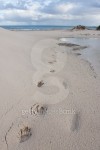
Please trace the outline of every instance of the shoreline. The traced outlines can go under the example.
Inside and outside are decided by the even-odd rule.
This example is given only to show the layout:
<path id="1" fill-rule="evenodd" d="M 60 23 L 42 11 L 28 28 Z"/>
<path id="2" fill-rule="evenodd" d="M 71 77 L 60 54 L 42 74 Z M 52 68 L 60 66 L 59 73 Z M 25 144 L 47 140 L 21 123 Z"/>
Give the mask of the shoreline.
<path id="1" fill-rule="evenodd" d="M 88 30 L 93 31 L 98 31 L 100 30 L 92 29 L 87 29 L 83 30 L 79 29 L 81 30 L 77 29 L 72 29 L 74 28 L 69 29 L 65 28 L 67 29 L 62 29 L 58 28 L 60 29 L 54 29 L 56 28 L 52 29 L 54 28 L 50 29 L 6 29 L 7 30 L 14 31 L 18 30 L 19 31 L 54 31 L 52 30 L 60 31 L 64 31 L 62 30 L 67 31 L 65 30 L 70 31 L 84 31 Z M 2 28 L 4 29 L 6 28 Z"/>
<path id="2" fill-rule="evenodd" d="M 59 29 L 57 30 L 62 29 L 60 30 L 65 29 L 65 30 L 68 29 L 72 29 L 76 26 L 67 26 L 63 25 L 65 26 L 61 25 L 10 25 L 6 26 L 8 25 L 2 25 L 4 26 L 0 26 L 6 29 L 16 29 L 14 30 L 19 29 L 19 30 L 22 29 L 27 29 L 31 30 L 29 29 L 36 30 L 46 30 L 44 29 L 49 30 L 55 29 L 53 30 Z M 83 26 L 79 25 L 78 27 L 83 27 L 84 28 L 85 27 L 90 30 L 92 29 L 96 29 L 97 26 Z"/>

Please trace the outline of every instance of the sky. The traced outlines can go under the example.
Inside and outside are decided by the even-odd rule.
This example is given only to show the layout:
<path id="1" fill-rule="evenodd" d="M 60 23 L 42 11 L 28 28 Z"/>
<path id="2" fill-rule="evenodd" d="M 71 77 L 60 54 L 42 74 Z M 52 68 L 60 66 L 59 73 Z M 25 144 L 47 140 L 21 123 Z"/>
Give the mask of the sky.
<path id="1" fill-rule="evenodd" d="M 100 25 L 100 0 L 0 0 L 0 25 L 63 25 L 67 26 L 74 25 L 79 25 L 79 24 L 83 25 L 92 26 L 96 26 Z"/>

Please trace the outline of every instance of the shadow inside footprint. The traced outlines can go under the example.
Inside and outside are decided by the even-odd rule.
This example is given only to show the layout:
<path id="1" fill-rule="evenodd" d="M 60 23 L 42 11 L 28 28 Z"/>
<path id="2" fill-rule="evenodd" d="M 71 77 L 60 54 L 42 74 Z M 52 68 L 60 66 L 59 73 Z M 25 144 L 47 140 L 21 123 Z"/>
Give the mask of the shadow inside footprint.
<path id="1" fill-rule="evenodd" d="M 53 64 L 53 62 L 48 62 L 49 64 Z"/>
<path id="2" fill-rule="evenodd" d="M 81 55 L 81 53 L 76 53 L 77 56 Z"/>
<path id="3" fill-rule="evenodd" d="M 67 83 L 65 82 L 63 82 L 63 85 L 66 90 L 67 88 Z"/>
<path id="4" fill-rule="evenodd" d="M 80 127 L 80 114 L 78 113 L 76 113 L 73 117 L 71 129 L 72 131 L 76 131 L 74 130 L 78 131 Z"/>
<path id="5" fill-rule="evenodd" d="M 50 70 L 50 72 L 54 73 L 56 71 L 54 70 Z"/>

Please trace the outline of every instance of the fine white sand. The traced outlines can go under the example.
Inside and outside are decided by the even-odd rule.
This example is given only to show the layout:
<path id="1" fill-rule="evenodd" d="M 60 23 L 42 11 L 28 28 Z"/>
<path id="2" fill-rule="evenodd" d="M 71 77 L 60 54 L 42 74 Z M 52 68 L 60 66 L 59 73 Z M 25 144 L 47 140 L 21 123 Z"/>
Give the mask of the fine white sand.
<path id="1" fill-rule="evenodd" d="M 67 150 L 100 150 L 100 74 L 97 74 L 93 68 L 91 67 L 90 63 L 85 60 L 78 55 L 82 48 L 81 46 L 78 52 L 72 50 L 78 47 L 76 46 L 63 46 L 59 45 L 60 41 L 59 38 L 64 37 L 89 37 L 100 38 L 100 32 L 98 31 L 84 30 L 86 31 L 69 31 L 65 30 L 61 31 L 21 31 L 8 31 L 0 28 L 0 150 Z"/>

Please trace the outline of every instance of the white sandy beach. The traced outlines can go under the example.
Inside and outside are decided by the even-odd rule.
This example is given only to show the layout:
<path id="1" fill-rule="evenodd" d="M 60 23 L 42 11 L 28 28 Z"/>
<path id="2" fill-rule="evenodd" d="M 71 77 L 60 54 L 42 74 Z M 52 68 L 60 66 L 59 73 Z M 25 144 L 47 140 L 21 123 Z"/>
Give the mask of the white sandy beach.
<path id="1" fill-rule="evenodd" d="M 100 74 L 96 72 L 88 61 L 80 57 L 79 53 L 85 49 L 77 45 L 62 46 L 58 44 L 61 43 L 60 38 L 71 37 L 100 38 L 100 31 L 87 30 L 83 31 L 58 30 L 46 31 L 11 31 L 0 29 L 0 150 L 100 150 Z M 20 129 L 26 129 L 24 127 L 29 127 L 30 130 L 24 131 Z"/>

